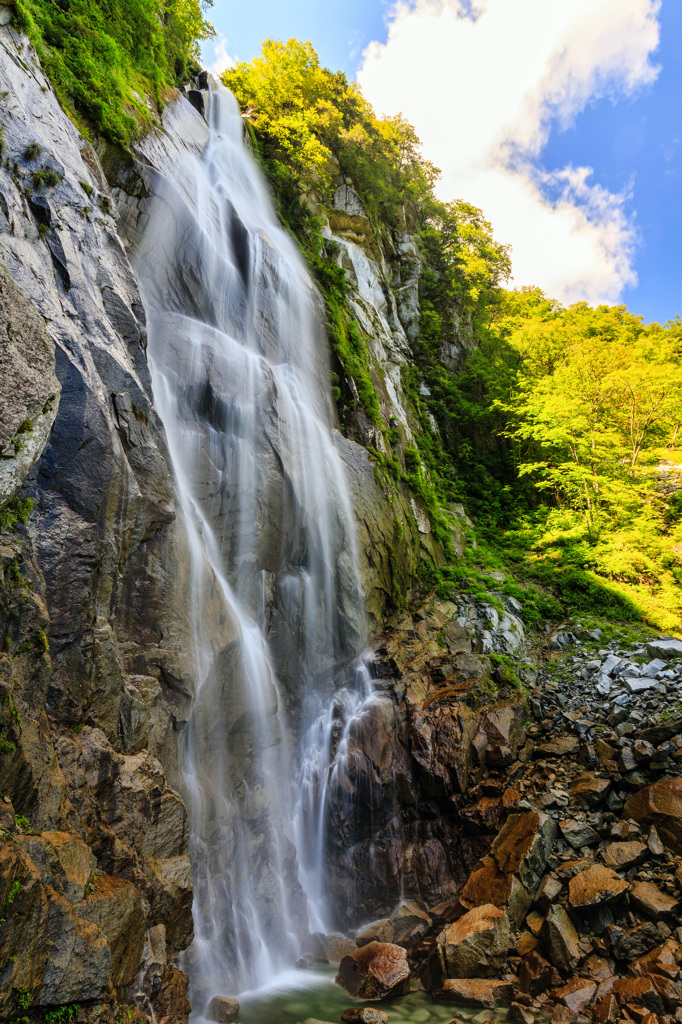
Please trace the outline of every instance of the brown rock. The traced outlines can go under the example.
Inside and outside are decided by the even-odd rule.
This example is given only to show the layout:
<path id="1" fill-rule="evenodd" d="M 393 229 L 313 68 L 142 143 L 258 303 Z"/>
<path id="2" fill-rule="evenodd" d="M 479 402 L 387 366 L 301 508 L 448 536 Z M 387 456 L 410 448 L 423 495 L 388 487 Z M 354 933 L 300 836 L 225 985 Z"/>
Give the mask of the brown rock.
<path id="1" fill-rule="evenodd" d="M 382 919 L 371 923 L 362 928 L 356 935 L 356 946 L 361 947 L 375 941 L 385 943 L 394 941 L 394 931 L 392 922 L 388 919 Z"/>
<path id="2" fill-rule="evenodd" d="M 552 967 L 537 951 L 533 951 L 524 957 L 519 967 L 519 984 L 521 991 L 534 998 L 547 991 L 550 986 L 552 978 Z"/>
<path id="3" fill-rule="evenodd" d="M 591 978 L 598 981 L 602 981 L 611 977 L 613 973 L 611 966 L 606 959 L 598 955 L 593 954 L 586 960 L 581 969 Z"/>
<path id="4" fill-rule="evenodd" d="M 458 1003 L 462 1005 L 488 1009 L 507 1006 L 511 1003 L 513 988 L 512 984 L 505 981 L 488 979 L 447 979 L 440 990 L 433 993 L 433 998 L 439 1001 Z"/>
<path id="5" fill-rule="evenodd" d="M 647 848 L 646 844 L 638 841 L 624 841 L 613 843 L 606 847 L 602 852 L 603 859 L 608 866 L 616 869 L 627 868 L 637 863 L 643 859 L 647 852 Z"/>
<path id="6" fill-rule="evenodd" d="M 524 703 L 516 698 L 512 698 L 494 705 L 486 711 L 481 720 L 472 742 L 480 763 L 484 766 L 499 767 L 512 764 L 526 739 Z"/>
<path id="7" fill-rule="evenodd" d="M 668 977 L 652 974 L 650 977 L 653 984 L 661 998 L 666 1009 L 672 1011 L 682 1004 L 682 985 Z"/>
<path id="8" fill-rule="evenodd" d="M 106 938 L 111 954 L 111 979 L 115 986 L 129 985 L 138 973 L 142 956 L 146 921 L 140 891 L 127 880 L 98 874 L 95 878 L 92 891 L 74 908 L 79 917 L 96 925 Z"/>
<path id="9" fill-rule="evenodd" d="M 227 1024 L 238 1019 L 240 1008 L 239 1001 L 235 998 L 220 996 L 214 996 L 210 1001 L 205 1015 L 208 1020 L 220 1024 Z"/>
<path id="10" fill-rule="evenodd" d="M 599 1024 L 610 1024 L 620 1019 L 620 1009 L 616 997 L 612 994 L 606 994 L 596 1001 L 592 1009 L 592 1019 Z"/>
<path id="11" fill-rule="evenodd" d="M 597 983 L 590 979 L 577 977 L 572 979 L 565 985 L 552 991 L 552 997 L 561 1002 L 570 1009 L 578 1013 L 590 1004 L 597 990 Z"/>
<path id="12" fill-rule="evenodd" d="M 516 951 L 519 956 L 523 956 L 537 948 L 539 940 L 528 931 L 523 930 L 521 933 L 517 942 Z"/>
<path id="13" fill-rule="evenodd" d="M 631 1003 L 645 1008 L 655 1013 L 663 1013 L 663 1003 L 650 978 L 646 977 L 636 977 L 632 978 L 617 978 L 613 984 L 613 992 L 621 1007 Z"/>
<path id="14" fill-rule="evenodd" d="M 570 786 L 570 797 L 573 802 L 582 808 L 589 809 L 597 805 L 610 789 L 610 780 L 597 776 L 592 770 L 576 776 Z"/>
<path id="15" fill-rule="evenodd" d="M 422 937 L 431 926 L 432 922 L 430 917 L 419 904 L 413 901 L 404 901 L 392 912 L 390 920 L 393 931 L 393 937 L 381 941 L 393 942 L 397 944 L 405 944 Z"/>
<path id="16" fill-rule="evenodd" d="M 509 920 L 505 912 L 490 904 L 472 910 L 443 930 L 437 938 L 443 965 L 443 973 L 446 978 L 470 978 L 495 974 L 501 966 L 509 950 L 510 940 Z"/>
<path id="17" fill-rule="evenodd" d="M 664 916 L 674 913 L 678 905 L 678 900 L 662 892 L 655 884 L 648 882 L 635 882 L 632 886 L 630 897 L 640 910 L 654 917 Z"/>
<path id="18" fill-rule="evenodd" d="M 526 924 L 534 936 L 540 936 L 540 935 L 545 924 L 545 916 L 536 910 L 532 910 L 528 915 L 526 919 Z"/>
<path id="19" fill-rule="evenodd" d="M 535 1019 L 528 1009 L 518 1002 L 512 1002 L 508 1011 L 506 1021 L 510 1024 L 534 1024 Z"/>
<path id="20" fill-rule="evenodd" d="M 552 1024 L 573 1024 L 577 1019 L 577 1015 L 575 1011 L 571 1010 L 563 1004 L 557 1004 L 552 1011 L 550 1020 Z"/>
<path id="21" fill-rule="evenodd" d="M 616 900 L 629 889 L 628 883 L 619 877 L 614 871 L 599 864 L 594 864 L 589 868 L 574 876 L 569 883 L 569 901 L 572 907 L 581 909 Z"/>
<path id="22" fill-rule="evenodd" d="M 678 853 L 682 853 L 682 778 L 676 777 L 657 782 L 632 795 L 625 804 L 625 813 L 639 823 L 646 825 L 654 825 L 660 837 L 666 845 Z"/>
<path id="23" fill-rule="evenodd" d="M 551 875 L 547 875 L 542 881 L 536 894 L 534 902 L 541 910 L 547 910 L 550 905 L 556 901 L 561 892 L 563 886 L 560 880 Z"/>
<path id="24" fill-rule="evenodd" d="M 464 906 L 471 908 L 485 904 L 491 904 L 506 909 L 512 927 L 518 927 L 529 908 L 543 874 L 555 840 L 557 830 L 556 823 L 547 815 L 534 811 L 510 815 L 494 841 L 489 855 L 484 858 L 482 867 L 471 874 L 460 894 L 460 900 Z"/>
<path id="25" fill-rule="evenodd" d="M 388 1015 L 386 1012 L 372 1008 L 366 1007 L 358 1008 L 357 1007 L 347 1009 L 342 1013 L 341 1018 L 347 1024 L 388 1024 Z"/>
<path id="26" fill-rule="evenodd" d="M 340 985 L 353 996 L 360 999 L 375 1000 L 383 999 L 389 995 L 400 995 L 408 990 L 410 972 L 405 949 L 394 944 L 373 942 L 360 949 L 343 957 L 340 963 L 336 981 Z"/>
<path id="27" fill-rule="evenodd" d="M 45 832 L 37 836 L 17 836 L 15 841 L 23 848 L 37 866 L 43 883 L 52 887 L 72 903 L 76 903 L 83 899 L 85 887 L 96 867 L 97 861 L 90 847 L 82 841 L 69 833 L 53 832 Z"/>
<path id="28" fill-rule="evenodd" d="M 547 916 L 548 939 L 550 959 L 555 966 L 561 970 L 573 970 L 580 959 L 580 951 L 576 929 L 564 909 L 561 905 L 553 905 L 550 909 Z"/>
<path id="29" fill-rule="evenodd" d="M 675 979 L 680 975 L 680 969 L 676 955 L 680 954 L 682 959 L 682 949 L 674 939 L 669 938 L 663 945 L 656 948 L 644 956 L 632 963 L 629 969 L 634 975 L 647 975 L 654 974 L 663 975 Z"/>
<path id="30" fill-rule="evenodd" d="M 563 736 L 554 738 L 540 745 L 535 748 L 534 757 L 538 758 L 551 757 L 563 757 L 576 754 L 578 753 L 580 746 L 578 738 L 572 735 Z"/>

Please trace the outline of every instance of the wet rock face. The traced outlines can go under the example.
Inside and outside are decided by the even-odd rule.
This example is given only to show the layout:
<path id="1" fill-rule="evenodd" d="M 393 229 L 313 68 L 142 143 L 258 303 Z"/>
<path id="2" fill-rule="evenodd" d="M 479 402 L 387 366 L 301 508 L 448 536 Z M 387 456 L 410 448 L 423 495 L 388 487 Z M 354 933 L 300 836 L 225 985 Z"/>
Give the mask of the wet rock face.
<path id="1" fill-rule="evenodd" d="M 0 363 L 4 369 L 0 381 L 0 508 L 13 497 L 46 445 L 58 408 L 60 385 L 55 375 L 54 343 L 47 332 L 44 323 L 24 294 L 13 282 L 6 268 L 0 263 Z"/>
<path id="2" fill-rule="evenodd" d="M 17 1016 L 16 992 L 27 990 L 28 1012 L 79 1002 L 93 1021 L 138 997 L 142 1013 L 183 1021 L 189 1012 L 185 976 L 171 965 L 192 939 L 192 889 L 185 808 L 155 753 L 175 772 L 177 733 L 187 703 L 177 642 L 183 617 L 183 553 L 178 544 L 165 439 L 152 405 L 144 312 L 132 272 L 117 231 L 108 187 L 95 153 L 59 107 L 30 46 L 4 17 L 0 22 L 0 117 L 9 161 L 0 166 L 0 352 L 4 369 L 0 388 L 0 506 L 16 492 L 34 499 L 29 521 L 0 536 L 0 774 L 2 841 L 0 852 L 0 899 L 17 910 L 3 941 L 0 1006 L 4 1015 Z M 31 174 L 40 167 L 53 169 L 57 185 L 37 186 Z M 39 158 L 26 158 L 28 143 L 40 146 Z"/>
<path id="3" fill-rule="evenodd" d="M 518 757 L 525 741 L 524 699 L 517 695 L 499 697 L 491 677 L 491 662 L 479 652 L 490 624 L 485 608 L 433 599 L 412 613 L 395 617 L 376 645 L 374 694 L 365 703 L 352 728 L 340 784 L 330 798 L 329 855 L 329 884 L 339 923 L 345 927 L 388 916 L 402 897 L 432 906 L 456 896 L 479 856 L 485 854 L 506 812 L 499 793 L 489 796 L 481 789 L 489 761 L 503 765 Z M 500 869 L 493 858 L 495 884 L 504 892 L 498 906 L 514 905 L 513 912 L 522 916 L 530 900 L 513 867 Z M 387 924 L 381 932 L 367 934 L 365 941 L 388 936 Z M 407 941 L 393 929 L 392 942 Z M 531 868 L 520 869 L 528 885 Z"/>

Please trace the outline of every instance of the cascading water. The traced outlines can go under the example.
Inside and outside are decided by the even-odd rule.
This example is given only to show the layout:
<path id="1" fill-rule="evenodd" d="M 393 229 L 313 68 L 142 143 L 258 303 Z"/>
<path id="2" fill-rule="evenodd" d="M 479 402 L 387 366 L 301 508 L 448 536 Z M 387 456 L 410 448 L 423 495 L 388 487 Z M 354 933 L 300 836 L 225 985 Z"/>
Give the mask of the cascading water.
<path id="1" fill-rule="evenodd" d="M 219 85 L 210 92 L 211 139 L 202 158 L 187 153 L 174 169 L 173 181 L 160 176 L 136 263 L 147 314 L 155 402 L 166 429 L 189 554 L 189 622 L 194 670 L 192 711 L 183 736 L 181 755 L 191 827 L 195 902 L 195 941 L 188 958 L 194 1004 L 200 1015 L 211 995 L 257 986 L 294 961 L 310 915 L 313 929 L 327 925 L 324 886 L 326 800 L 334 769 L 345 755 L 333 725 L 357 714 L 370 693 L 366 666 L 349 669 L 364 644 L 364 611 L 351 509 L 341 462 L 334 445 L 325 343 L 318 325 L 315 294 L 297 250 L 276 219 L 264 182 L 243 143 L 243 125 L 234 97 Z M 354 681 L 335 696 L 333 682 L 343 665 Z"/>

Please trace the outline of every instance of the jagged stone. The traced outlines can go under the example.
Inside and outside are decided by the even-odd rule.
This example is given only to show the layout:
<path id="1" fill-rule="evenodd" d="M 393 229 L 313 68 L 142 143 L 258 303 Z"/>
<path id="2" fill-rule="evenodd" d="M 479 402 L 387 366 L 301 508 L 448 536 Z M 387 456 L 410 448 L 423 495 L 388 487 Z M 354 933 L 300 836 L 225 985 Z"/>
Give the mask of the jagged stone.
<path id="1" fill-rule="evenodd" d="M 661 891 L 655 884 L 648 882 L 633 882 L 630 898 L 638 908 L 655 918 L 675 913 L 678 906 L 678 900 Z"/>
<path id="2" fill-rule="evenodd" d="M 492 905 L 488 904 L 473 909 L 442 931 L 438 937 L 438 944 L 443 966 L 443 973 L 445 978 L 466 978 L 492 976 L 499 970 L 509 950 L 510 940 L 509 920 L 505 912 Z"/>
<path id="3" fill-rule="evenodd" d="M 340 962 L 336 982 L 357 998 L 371 1000 L 379 1000 L 389 996 L 402 994 L 408 989 L 410 972 L 406 952 L 402 947 L 393 944 L 373 942 L 349 955 L 345 955 Z"/>
<path id="4" fill-rule="evenodd" d="M 462 1005 L 486 1009 L 491 1009 L 507 1006 L 511 1003 L 513 991 L 513 984 L 500 980 L 474 978 L 476 979 L 447 979 L 443 984 L 442 988 L 433 993 L 433 998 L 438 1001 L 458 1003 Z"/>
<path id="5" fill-rule="evenodd" d="M 662 1013 L 664 1009 L 662 1000 L 649 977 L 636 977 L 634 978 L 617 978 L 613 983 L 613 991 L 621 1007 L 632 1004 L 644 1007 L 655 1013 Z"/>
<path id="6" fill-rule="evenodd" d="M 611 785 L 610 780 L 598 776 L 593 772 L 585 772 L 575 778 L 570 785 L 570 798 L 577 806 L 590 809 L 598 804 L 606 795 Z"/>
<path id="7" fill-rule="evenodd" d="M 614 871 L 599 864 L 595 864 L 574 876 L 569 883 L 569 901 L 572 907 L 579 909 L 583 909 L 610 902 L 619 898 L 630 888 L 628 883 L 617 875 Z"/>
<path id="8" fill-rule="evenodd" d="M 641 861 L 647 853 L 647 846 L 643 843 L 635 840 L 631 841 L 616 842 L 609 845 L 602 851 L 602 855 L 606 864 L 611 868 L 620 869 L 625 869 Z"/>
<path id="9" fill-rule="evenodd" d="M 572 979 L 566 984 L 556 989 L 552 990 L 551 995 L 554 999 L 560 1001 L 567 1007 L 577 1013 L 583 1011 L 591 1002 L 597 990 L 597 983 L 590 979 L 578 977 Z"/>
<path id="10" fill-rule="evenodd" d="M 561 970 L 568 971 L 574 969 L 581 957 L 577 931 L 564 909 L 561 905 L 553 905 L 550 909 L 547 916 L 547 928 L 549 952 L 552 963 Z"/>
<path id="11" fill-rule="evenodd" d="M 657 782 L 643 789 L 629 797 L 625 806 L 625 813 L 639 823 L 646 825 L 654 825 L 663 842 L 677 852 L 682 854 L 682 778 L 676 777 Z"/>
<path id="12" fill-rule="evenodd" d="M 593 845 L 599 841 L 599 835 L 586 821 L 570 818 L 560 821 L 559 826 L 564 837 L 576 849 L 580 849 L 585 846 Z"/>

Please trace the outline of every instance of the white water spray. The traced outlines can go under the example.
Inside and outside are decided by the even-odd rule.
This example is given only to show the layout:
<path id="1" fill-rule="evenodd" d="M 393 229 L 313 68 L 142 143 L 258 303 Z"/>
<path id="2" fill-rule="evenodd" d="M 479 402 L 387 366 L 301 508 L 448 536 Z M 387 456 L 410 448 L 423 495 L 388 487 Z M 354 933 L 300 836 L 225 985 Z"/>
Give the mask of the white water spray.
<path id="1" fill-rule="evenodd" d="M 344 757 L 343 731 L 371 694 L 367 667 L 361 662 L 349 687 L 334 695 L 334 678 L 361 651 L 364 635 L 364 609 L 352 515 L 342 464 L 334 445 L 326 345 L 318 324 L 315 294 L 296 247 L 279 225 L 264 183 L 243 141 L 243 127 L 235 99 L 218 85 L 210 93 L 211 138 L 202 159 L 187 153 L 174 169 L 173 180 L 160 176 L 136 263 L 149 323 L 149 354 L 156 404 L 167 434 L 189 554 L 189 627 L 194 673 L 193 704 L 180 748 L 192 837 L 196 938 L 187 960 L 195 1009 L 200 1017 L 211 995 L 262 985 L 295 961 L 309 917 L 312 930 L 330 925 L 324 888 L 326 803 Z"/>

